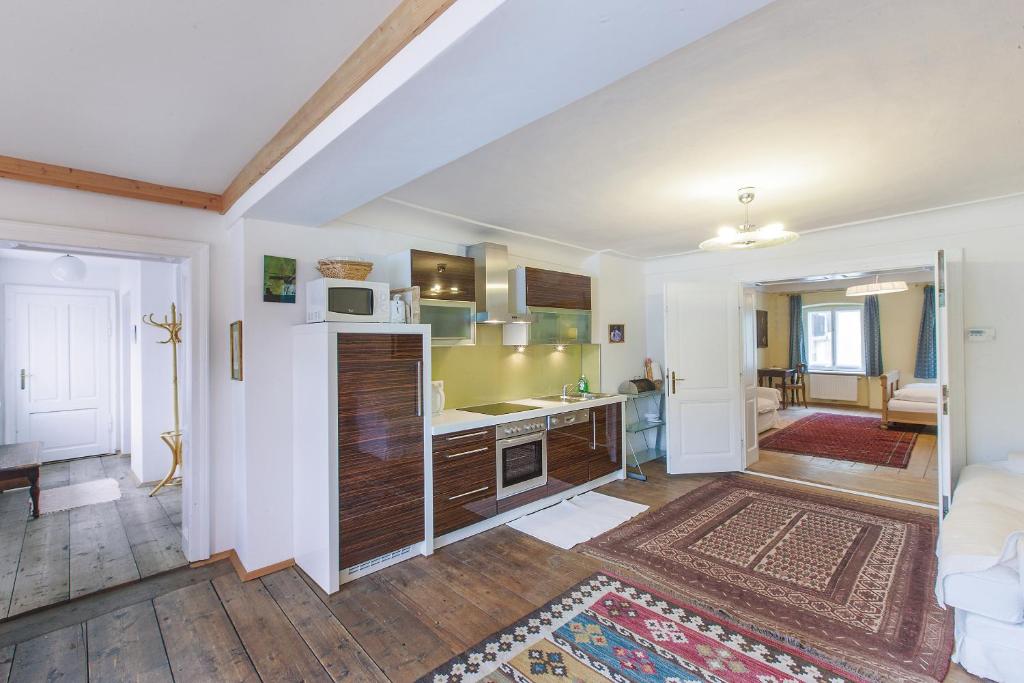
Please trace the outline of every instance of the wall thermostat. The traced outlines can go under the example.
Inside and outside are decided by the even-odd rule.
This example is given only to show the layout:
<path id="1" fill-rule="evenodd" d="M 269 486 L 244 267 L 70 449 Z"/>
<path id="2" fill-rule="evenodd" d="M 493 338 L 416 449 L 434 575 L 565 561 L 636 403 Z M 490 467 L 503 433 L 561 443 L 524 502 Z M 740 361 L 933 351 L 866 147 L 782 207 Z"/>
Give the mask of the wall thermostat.
<path id="1" fill-rule="evenodd" d="M 967 329 L 967 340 L 971 342 L 987 342 L 995 340 L 996 336 L 996 332 L 995 328 L 989 327 L 973 327 Z"/>

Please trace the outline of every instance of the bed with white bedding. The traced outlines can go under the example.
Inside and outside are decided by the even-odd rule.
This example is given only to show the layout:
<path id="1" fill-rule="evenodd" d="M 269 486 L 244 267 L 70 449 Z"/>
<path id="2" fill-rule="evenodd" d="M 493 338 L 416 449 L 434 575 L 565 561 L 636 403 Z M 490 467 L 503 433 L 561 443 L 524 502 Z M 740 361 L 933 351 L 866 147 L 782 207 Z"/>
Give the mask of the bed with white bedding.
<path id="1" fill-rule="evenodd" d="M 882 427 L 886 428 L 893 423 L 936 425 L 939 406 L 939 386 L 934 383 L 914 383 L 900 387 L 900 371 L 894 370 L 880 376 L 882 395 Z"/>

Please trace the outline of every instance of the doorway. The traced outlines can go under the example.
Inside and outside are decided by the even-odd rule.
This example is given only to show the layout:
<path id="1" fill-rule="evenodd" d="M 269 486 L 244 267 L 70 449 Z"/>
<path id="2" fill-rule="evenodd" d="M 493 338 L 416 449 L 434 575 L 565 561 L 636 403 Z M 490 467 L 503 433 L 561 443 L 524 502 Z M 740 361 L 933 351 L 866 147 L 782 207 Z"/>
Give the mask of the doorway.
<path id="1" fill-rule="evenodd" d="M 839 260 L 789 268 L 778 262 L 763 266 L 754 263 L 735 270 L 736 281 L 668 282 L 664 288 L 667 413 L 669 442 L 668 465 L 670 473 L 746 471 L 755 474 L 809 482 L 808 467 L 814 464 L 817 485 L 946 509 L 956 475 L 965 463 L 963 420 L 963 352 L 961 335 L 948 331 L 963 329 L 960 290 L 962 254 L 959 250 L 946 254 L 888 254 L 855 262 Z M 874 274 L 912 273 L 919 299 L 927 279 L 934 289 L 934 380 L 924 381 L 912 362 L 896 383 L 892 381 L 902 368 L 901 360 L 890 374 L 886 405 L 894 410 L 883 430 L 881 423 L 882 372 L 859 367 L 844 368 L 868 350 L 844 343 L 836 347 L 836 330 L 860 329 L 867 319 L 851 314 L 853 298 L 846 298 L 844 283 L 841 302 L 807 301 L 818 308 L 799 306 L 793 317 L 810 330 L 803 343 L 813 343 L 816 372 L 789 364 L 789 338 L 782 341 L 772 362 L 758 345 L 770 333 L 772 314 L 768 312 L 768 330 L 759 330 L 758 290 L 774 284 L 811 284 L 844 279 L 874 281 Z M 765 462 L 761 462 L 762 439 L 814 414 L 821 412 L 814 429 L 835 434 L 838 425 L 872 419 L 889 450 L 873 450 L 884 462 L 857 462 L 849 452 L 825 451 L 823 455 L 794 454 L 804 471 L 767 471 L 771 454 L 785 451 L 765 449 Z M 912 385 L 931 385 L 931 405 L 923 410 L 934 415 L 934 434 L 919 433 L 906 404 L 890 404 L 898 389 L 930 390 Z M 919 492 L 912 490 L 873 491 L 866 473 L 895 464 L 920 476 Z M 759 409 L 770 390 L 760 369 L 779 376 L 774 397 L 777 406 Z M 912 317 L 909 355 L 916 354 L 922 314 L 919 307 Z M 802 384 L 805 392 L 789 393 L 791 384 Z M 690 385 L 695 370 L 700 382 Z M 810 460 L 827 455 L 828 462 Z M 913 439 L 898 435 L 910 431 Z M 776 323 L 787 318 L 776 314 Z"/>
<path id="2" fill-rule="evenodd" d="M 934 505 L 938 503 L 938 464 L 936 431 L 940 407 L 935 358 L 935 305 L 934 268 L 925 267 L 870 273 L 825 273 L 792 280 L 761 282 L 749 289 L 761 330 L 743 343 L 756 352 L 757 384 L 758 460 L 747 463 L 748 471 Z"/>
<path id="3" fill-rule="evenodd" d="M 209 538 L 205 506 L 205 447 L 196 450 L 196 458 L 177 472 L 185 485 L 168 487 L 150 497 L 153 483 L 169 472 L 170 454 L 159 433 L 172 428 L 170 350 L 159 343 L 163 331 L 142 326 L 142 313 L 154 313 L 158 320 L 166 315 L 171 302 L 178 300 L 191 321 L 194 308 L 191 278 L 197 265 L 205 271 L 205 259 L 153 257 L 143 253 L 20 242 L 0 251 L 5 324 L 4 371 L 5 414 L 3 443 L 41 442 L 39 516 L 33 516 L 30 491 L 17 481 L 5 481 L 0 499 L 0 531 L 5 541 L 0 552 L 0 619 L 170 570 L 209 555 L 208 545 L 188 544 L 189 538 Z M 179 368 L 186 390 L 180 403 L 186 426 L 195 424 L 194 348 L 184 347 Z M 51 282 L 49 263 L 67 251 L 86 265 L 87 277 L 76 283 Z M 183 242 L 176 251 L 205 257 L 206 246 L 196 249 Z M 82 231 L 54 229 L 54 233 L 81 236 Z M 205 343 L 205 324 L 193 332 Z M 191 491 L 197 478 L 203 485 Z"/>

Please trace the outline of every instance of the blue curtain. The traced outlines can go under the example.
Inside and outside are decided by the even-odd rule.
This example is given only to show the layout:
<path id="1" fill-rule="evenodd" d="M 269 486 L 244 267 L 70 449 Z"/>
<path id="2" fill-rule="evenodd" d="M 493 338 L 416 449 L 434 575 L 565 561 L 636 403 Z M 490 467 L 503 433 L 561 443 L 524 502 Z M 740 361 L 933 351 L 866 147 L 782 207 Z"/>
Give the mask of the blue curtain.
<path id="1" fill-rule="evenodd" d="M 862 320 L 864 347 L 864 360 L 866 375 L 873 377 L 881 376 L 884 371 L 883 367 L 878 296 L 869 294 L 864 301 L 864 314 Z"/>
<path id="2" fill-rule="evenodd" d="M 790 295 L 789 302 L 789 314 L 790 318 L 789 327 L 789 366 L 795 369 L 798 365 L 807 363 L 807 348 L 804 328 L 802 296 L 798 295 Z"/>
<path id="3" fill-rule="evenodd" d="M 936 307 L 934 285 L 926 285 L 924 289 L 924 294 L 915 368 L 915 377 L 923 379 L 935 379 L 937 374 L 936 327 Z"/>

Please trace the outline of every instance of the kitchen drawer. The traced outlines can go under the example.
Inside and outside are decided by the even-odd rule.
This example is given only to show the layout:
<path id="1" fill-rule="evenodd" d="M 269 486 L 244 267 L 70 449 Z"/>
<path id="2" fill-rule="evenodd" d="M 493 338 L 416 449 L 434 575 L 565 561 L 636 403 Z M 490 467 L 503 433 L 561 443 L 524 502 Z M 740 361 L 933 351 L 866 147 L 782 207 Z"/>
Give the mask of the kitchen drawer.
<path id="1" fill-rule="evenodd" d="M 438 508 L 435 504 L 434 519 L 434 533 L 435 537 L 466 527 L 494 516 L 497 512 L 495 496 L 493 486 L 488 495 L 471 500 L 472 496 L 468 496 L 459 504 L 449 506 L 445 508 Z"/>
<path id="2" fill-rule="evenodd" d="M 424 500 L 422 496 L 414 499 L 409 499 L 388 507 L 381 507 L 368 513 L 355 515 L 342 514 L 339 521 L 340 541 L 340 567 L 344 569 L 424 540 Z"/>
<path id="3" fill-rule="evenodd" d="M 496 484 L 496 463 L 493 451 L 489 450 L 482 453 L 470 455 L 445 462 L 435 462 L 433 470 L 434 478 L 435 505 L 439 504 L 443 505 L 448 497 L 455 496 L 487 486 L 493 496 Z"/>
<path id="4" fill-rule="evenodd" d="M 432 436 L 432 447 L 435 457 L 439 454 L 449 454 L 453 452 L 460 452 L 474 449 L 489 445 L 493 449 L 495 445 L 495 427 L 491 426 L 440 435 Z"/>

